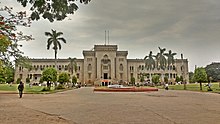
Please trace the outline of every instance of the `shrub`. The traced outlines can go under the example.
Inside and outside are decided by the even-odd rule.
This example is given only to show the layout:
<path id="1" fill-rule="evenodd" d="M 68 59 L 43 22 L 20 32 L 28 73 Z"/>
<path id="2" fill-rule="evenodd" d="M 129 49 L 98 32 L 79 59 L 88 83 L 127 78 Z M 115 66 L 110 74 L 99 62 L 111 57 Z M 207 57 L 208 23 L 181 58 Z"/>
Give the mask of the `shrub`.
<path id="1" fill-rule="evenodd" d="M 45 87 L 40 91 L 50 91 L 50 88 L 46 87 Z"/>
<path id="2" fill-rule="evenodd" d="M 16 82 L 18 85 L 21 81 L 21 78 L 18 78 Z"/>
<path id="3" fill-rule="evenodd" d="M 58 90 L 61 89 L 65 89 L 64 85 L 60 84 L 54 89 Z"/>

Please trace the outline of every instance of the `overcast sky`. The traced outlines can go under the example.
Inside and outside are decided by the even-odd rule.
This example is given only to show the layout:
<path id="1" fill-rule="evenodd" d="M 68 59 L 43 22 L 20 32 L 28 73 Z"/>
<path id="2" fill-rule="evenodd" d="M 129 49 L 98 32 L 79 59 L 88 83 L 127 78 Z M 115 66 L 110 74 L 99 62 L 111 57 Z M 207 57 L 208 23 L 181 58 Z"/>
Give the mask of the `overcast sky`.
<path id="1" fill-rule="evenodd" d="M 44 32 L 54 29 L 64 33 L 63 37 L 67 40 L 67 44 L 62 44 L 62 50 L 58 51 L 58 58 L 66 58 L 70 57 L 83 58 L 82 51 L 92 49 L 95 44 L 105 44 L 105 30 L 109 30 L 110 34 L 109 44 L 117 44 L 119 50 L 128 50 L 128 58 L 132 59 L 139 58 L 143 58 L 152 50 L 154 55 L 159 51 L 158 47 L 165 48 L 167 53 L 169 49 L 178 54 L 174 58 L 180 58 L 181 52 L 189 62 L 189 70 L 194 71 L 195 65 L 204 67 L 213 62 L 220 62 L 220 0 L 93 0 L 87 5 L 80 5 L 79 8 L 74 15 L 67 16 L 69 17 L 61 22 L 50 23 L 49 21 L 41 19 L 42 20 L 34 22 L 30 28 L 22 28 L 23 32 L 34 35 L 35 40 L 26 42 L 21 42 L 24 55 L 28 56 L 31 58 L 54 58 L 54 50 L 46 50 L 46 44 L 47 38 L 44 34 Z M 26 10 L 12 0 L 2 0 L 1 6 L 5 4 L 12 6 L 16 9 L 21 10 Z"/>

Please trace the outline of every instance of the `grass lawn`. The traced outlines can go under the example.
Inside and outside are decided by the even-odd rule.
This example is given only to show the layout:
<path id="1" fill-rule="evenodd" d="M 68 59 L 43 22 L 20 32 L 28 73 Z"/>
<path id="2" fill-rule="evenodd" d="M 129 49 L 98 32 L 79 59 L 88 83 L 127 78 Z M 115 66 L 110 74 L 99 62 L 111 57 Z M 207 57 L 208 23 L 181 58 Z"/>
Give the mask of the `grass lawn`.
<path id="1" fill-rule="evenodd" d="M 62 90 L 56 90 L 55 92 L 54 87 L 53 88 L 52 86 L 50 91 L 43 91 L 41 90 L 45 87 L 43 86 L 35 86 L 29 87 L 29 85 L 25 85 L 24 88 L 24 93 L 37 93 L 35 94 L 40 93 L 51 93 L 60 91 Z M 18 84 L 14 84 L 10 86 L 9 84 L 0 84 L 0 91 L 7 91 L 14 92 L 18 92 L 18 89 L 17 91 Z"/>
<path id="2" fill-rule="evenodd" d="M 200 85 L 198 82 L 197 84 L 193 83 L 194 84 L 186 84 L 186 90 L 193 91 L 200 91 Z M 209 92 L 213 92 L 220 93 L 220 90 L 219 83 L 212 83 L 212 86 L 211 87 L 213 91 L 209 91 Z M 169 85 L 169 89 L 172 90 L 184 90 L 184 85 L 182 84 L 180 85 Z M 207 88 L 209 87 L 205 86 L 204 85 L 208 84 L 206 83 L 202 83 L 202 90 L 203 92 L 207 92 Z M 157 87 L 162 89 L 163 87 L 164 86 L 159 86 Z"/>

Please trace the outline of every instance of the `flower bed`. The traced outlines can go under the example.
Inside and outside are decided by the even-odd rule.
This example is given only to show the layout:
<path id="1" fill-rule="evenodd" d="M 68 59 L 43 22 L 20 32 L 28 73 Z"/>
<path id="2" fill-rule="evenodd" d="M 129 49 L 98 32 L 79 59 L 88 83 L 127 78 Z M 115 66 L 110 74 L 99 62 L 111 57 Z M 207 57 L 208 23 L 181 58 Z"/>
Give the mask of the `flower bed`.
<path id="1" fill-rule="evenodd" d="M 158 89 L 156 88 L 141 88 L 131 87 L 127 87 L 125 88 L 94 88 L 94 91 L 107 92 L 143 92 L 154 91 L 158 91 Z"/>

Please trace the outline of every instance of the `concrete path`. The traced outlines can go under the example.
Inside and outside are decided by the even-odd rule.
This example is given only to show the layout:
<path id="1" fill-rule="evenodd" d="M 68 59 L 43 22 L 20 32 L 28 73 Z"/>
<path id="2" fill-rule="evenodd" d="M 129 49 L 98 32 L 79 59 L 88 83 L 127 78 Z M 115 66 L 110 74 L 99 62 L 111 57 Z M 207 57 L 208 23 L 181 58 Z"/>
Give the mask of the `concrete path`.
<path id="1" fill-rule="evenodd" d="M 19 99 L 17 94 L 0 94 L 0 120 L 5 123 L 9 123 L 13 120 L 12 122 L 20 123 L 21 122 L 29 124 L 30 122 L 20 120 L 15 117 L 12 110 L 17 111 L 19 115 L 22 115 L 23 120 L 27 120 L 32 121 L 32 124 L 39 123 L 53 123 L 53 122 L 62 124 L 66 123 L 75 124 L 220 124 L 220 94 L 185 91 L 176 91 L 168 90 L 170 91 L 160 90 L 157 92 L 133 93 L 115 93 L 93 92 L 93 88 L 87 87 L 53 94 L 25 94 L 23 98 Z M 37 114 L 40 118 L 38 120 Z M 8 115 L 11 118 L 7 118 Z"/>

